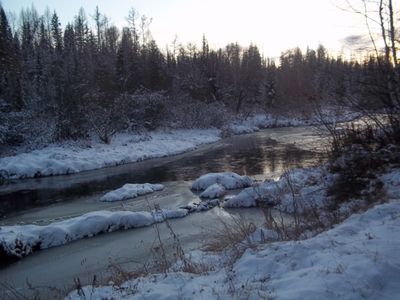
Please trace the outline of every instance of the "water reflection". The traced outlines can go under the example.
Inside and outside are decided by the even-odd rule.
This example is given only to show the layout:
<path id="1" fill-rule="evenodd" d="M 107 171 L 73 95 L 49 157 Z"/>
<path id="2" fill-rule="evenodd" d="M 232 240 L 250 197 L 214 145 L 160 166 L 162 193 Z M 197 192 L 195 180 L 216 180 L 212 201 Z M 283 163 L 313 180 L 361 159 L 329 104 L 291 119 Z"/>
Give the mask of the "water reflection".
<path id="1" fill-rule="evenodd" d="M 261 133 L 233 137 L 195 151 L 170 158 L 166 158 L 87 172 L 80 174 L 22 181 L 15 185 L 0 191 L 0 214 L 6 214 L 59 201 L 67 201 L 77 197 L 89 195 L 103 191 L 118 188 L 126 183 L 142 183 L 146 182 L 155 183 L 170 181 L 186 181 L 193 180 L 204 173 L 213 172 L 231 171 L 241 174 L 251 175 L 268 174 L 289 168 L 305 166 L 318 162 L 321 156 L 313 152 L 299 149 L 292 144 L 280 144 Z"/>

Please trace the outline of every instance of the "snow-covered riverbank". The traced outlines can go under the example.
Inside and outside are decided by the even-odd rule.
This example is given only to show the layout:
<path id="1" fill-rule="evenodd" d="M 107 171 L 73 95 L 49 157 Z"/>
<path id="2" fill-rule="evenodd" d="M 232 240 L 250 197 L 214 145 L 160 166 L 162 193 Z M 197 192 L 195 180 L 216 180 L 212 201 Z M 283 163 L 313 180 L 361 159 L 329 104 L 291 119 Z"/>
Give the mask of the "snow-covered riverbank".
<path id="1" fill-rule="evenodd" d="M 39 177 L 69 174 L 140 161 L 147 159 L 174 155 L 192 150 L 200 145 L 219 141 L 222 136 L 255 132 L 263 128 L 309 125 L 319 123 L 316 118 L 307 119 L 282 117 L 278 118 L 267 115 L 256 115 L 243 120 L 234 122 L 222 129 L 181 129 L 153 131 L 145 135 L 135 134 L 118 134 L 113 137 L 110 144 L 103 144 L 95 139 L 70 143 L 52 144 L 40 149 L 0 158 L 0 179 L 13 179 Z M 326 118 L 331 122 L 338 122 L 352 119 L 357 115 L 351 114 L 344 114 L 339 116 L 335 115 Z"/>
<path id="2" fill-rule="evenodd" d="M 8 260 L 22 258 L 36 251 L 62 245 L 80 239 L 94 236 L 99 234 L 134 228 L 139 228 L 162 222 L 168 219 L 185 217 L 189 212 L 184 209 L 179 209 L 175 210 L 139 211 L 138 212 L 126 211 L 98 211 L 92 212 L 76 217 L 42 226 L 36 225 L 26 225 L 6 226 L 0 227 L 0 257 L 5 262 Z"/>
<path id="3" fill-rule="evenodd" d="M 66 299 L 82 299 L 83 295 L 88 299 L 112 298 L 119 299 L 265 299 L 396 299 L 400 292 L 400 259 L 397 252 L 400 247 L 400 200 L 398 196 L 400 191 L 400 170 L 395 169 L 380 176 L 385 187 L 387 203 L 377 205 L 361 213 L 354 214 L 342 223 L 326 231 L 307 239 L 296 241 L 281 241 L 270 243 L 255 243 L 252 248 L 247 249 L 233 265 L 224 265 L 226 252 L 218 255 L 197 251 L 188 255 L 195 261 L 200 262 L 204 271 L 196 274 L 183 272 L 176 266 L 167 274 L 155 274 L 130 280 L 118 286 L 88 286 L 70 293 Z"/>
<path id="4" fill-rule="evenodd" d="M 0 170 L 4 176 L 11 179 L 36 177 L 76 173 L 84 171 L 130 163 L 152 158 L 168 156 L 177 154 L 194 149 L 201 144 L 211 143 L 220 140 L 220 131 L 216 129 L 199 130 L 172 130 L 168 132 L 152 132 L 144 139 L 141 135 L 123 134 L 115 136 L 110 144 L 104 144 L 97 142 L 92 142 L 85 147 L 73 145 L 51 145 L 39 150 L 20 154 L 14 156 L 4 157 L 0 159 Z"/>

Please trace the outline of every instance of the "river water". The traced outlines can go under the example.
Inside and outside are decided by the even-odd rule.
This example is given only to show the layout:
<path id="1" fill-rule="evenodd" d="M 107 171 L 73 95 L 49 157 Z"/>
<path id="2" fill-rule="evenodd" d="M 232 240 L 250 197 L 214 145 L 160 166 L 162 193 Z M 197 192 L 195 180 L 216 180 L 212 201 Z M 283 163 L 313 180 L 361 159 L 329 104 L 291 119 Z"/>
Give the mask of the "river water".
<path id="1" fill-rule="evenodd" d="M 176 208 L 198 200 L 198 196 L 190 191 L 191 181 L 205 173 L 212 172 L 232 171 L 242 175 L 248 175 L 260 180 L 277 176 L 285 169 L 315 165 L 324 160 L 324 151 L 325 140 L 312 127 L 288 127 L 284 128 L 266 129 L 255 133 L 231 137 L 212 144 L 202 146 L 193 151 L 179 155 L 86 172 L 72 175 L 23 180 L 10 183 L 0 188 L 0 212 L 3 216 L 0 225 L 31 224 L 45 224 L 79 215 L 93 210 L 121 210 L 121 203 L 106 203 L 99 201 L 101 195 L 126 183 L 162 183 L 166 186 L 163 191 L 124 202 L 124 208 L 136 211 L 147 210 L 157 204 L 162 208 Z M 19 261 L 0 269 L 0 282 L 11 286 L 19 292 L 31 295 L 36 292 L 28 288 L 27 282 L 47 297 L 58 293 L 54 289 L 70 289 L 76 277 L 84 284 L 91 283 L 95 274 L 98 281 L 107 282 L 111 272 L 110 266 L 122 266 L 129 270 L 141 267 L 144 263 L 153 259 L 157 242 L 157 232 L 154 227 L 149 227 L 106 234 L 37 252 Z M 224 226 L 221 221 L 229 221 L 231 217 L 237 215 L 258 225 L 262 225 L 264 218 L 262 213 L 258 208 L 229 210 L 215 208 L 206 212 L 192 214 L 185 218 L 170 220 L 171 227 L 178 236 L 184 251 L 190 251 L 199 248 L 212 237 L 212 233 Z M 163 224 L 158 224 L 158 231 L 171 255 L 173 252 L 173 241 L 170 230 Z"/>

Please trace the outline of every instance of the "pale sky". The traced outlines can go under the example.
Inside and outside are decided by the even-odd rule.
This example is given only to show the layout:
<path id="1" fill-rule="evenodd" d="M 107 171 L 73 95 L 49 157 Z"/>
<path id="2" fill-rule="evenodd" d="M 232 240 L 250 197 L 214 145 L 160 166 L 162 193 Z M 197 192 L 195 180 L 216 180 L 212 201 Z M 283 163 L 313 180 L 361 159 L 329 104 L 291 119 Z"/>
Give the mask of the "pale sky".
<path id="1" fill-rule="evenodd" d="M 1 0 L 4 10 L 16 12 L 33 4 L 39 13 L 43 13 L 46 7 L 57 12 L 64 28 L 67 22 L 71 22 L 81 6 L 84 8 L 88 16 L 92 15 L 97 4 L 102 13 L 111 19 L 113 24 L 121 27 L 127 25 L 126 18 L 131 7 L 135 8 L 139 13 L 153 19 L 150 29 L 160 48 L 165 48 L 166 43 L 170 45 L 176 35 L 179 42 L 185 44 L 189 42 L 200 43 L 204 33 L 212 47 L 222 47 L 231 42 L 236 42 L 245 46 L 251 43 L 257 44 L 266 56 L 278 56 L 281 51 L 298 46 L 304 49 L 308 46 L 315 49 L 320 42 L 329 49 L 336 52 L 340 51 L 343 47 L 340 41 L 348 35 L 365 34 L 365 28 L 362 18 L 352 13 L 341 11 L 338 6 L 343 7 L 343 0 L 112 0 Z"/>

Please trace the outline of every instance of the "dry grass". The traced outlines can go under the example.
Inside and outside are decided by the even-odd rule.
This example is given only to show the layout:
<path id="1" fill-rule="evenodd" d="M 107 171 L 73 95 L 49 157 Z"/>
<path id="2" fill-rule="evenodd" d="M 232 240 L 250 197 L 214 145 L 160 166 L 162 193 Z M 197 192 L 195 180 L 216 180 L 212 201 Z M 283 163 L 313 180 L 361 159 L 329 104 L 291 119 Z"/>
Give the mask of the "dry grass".
<path id="1" fill-rule="evenodd" d="M 250 247 L 254 247 L 254 243 L 250 239 L 251 234 L 256 230 L 256 226 L 242 217 L 232 216 L 230 221 L 225 221 L 221 220 L 221 226 L 212 233 L 212 238 L 203 245 L 203 249 L 206 251 L 215 252 L 219 252 L 226 251 L 230 253 L 232 260 L 236 260 L 246 249 Z"/>
<path id="2" fill-rule="evenodd" d="M 291 240 L 297 240 L 307 238 L 326 230 L 339 223 L 343 222 L 349 215 L 369 208 L 377 203 L 382 203 L 386 201 L 386 195 L 379 181 L 370 180 L 367 194 L 363 198 L 367 202 L 350 202 L 350 208 L 346 210 L 341 210 L 340 206 L 334 205 L 327 205 L 329 203 L 336 204 L 335 199 L 326 199 L 326 204 L 327 206 L 318 207 L 317 203 L 308 202 L 307 195 L 302 195 L 291 179 L 291 172 L 287 169 L 282 176 L 282 180 L 286 181 L 287 188 L 286 193 L 290 193 L 292 200 L 291 202 L 293 206 L 291 214 L 285 214 L 261 201 L 257 205 L 262 209 L 265 219 L 265 227 L 276 232 L 278 241 Z M 328 187 L 325 188 L 329 191 Z"/>
<path id="3" fill-rule="evenodd" d="M 123 283 L 129 280 L 141 277 L 143 277 L 149 274 L 149 273 L 145 265 L 141 267 L 134 270 L 129 271 L 125 269 L 120 265 L 116 264 L 110 264 L 108 268 L 108 271 L 112 274 L 109 278 L 108 282 L 112 282 L 114 286 L 119 286 Z M 91 286 L 96 286 L 98 282 L 94 282 Z"/>
<path id="4" fill-rule="evenodd" d="M 35 286 L 31 284 L 27 279 L 26 282 L 26 291 L 22 290 L 11 283 L 5 282 L 7 281 L 0 282 L 0 300 L 36 300 L 43 299 L 42 295 L 45 291 L 48 298 L 55 299 L 64 299 L 67 293 L 67 290 L 51 286 Z"/>
<path id="5" fill-rule="evenodd" d="M 0 282 L 0 299 L 20 300 L 30 299 L 25 294 L 20 292 L 16 287 L 11 284 L 7 282 Z M 33 299 L 40 299 L 38 298 L 34 297 Z"/>

